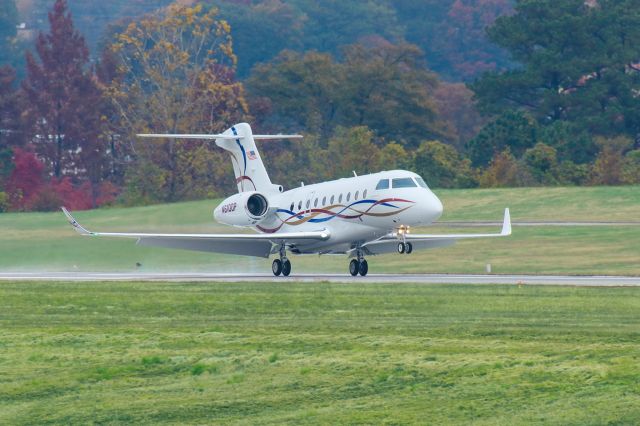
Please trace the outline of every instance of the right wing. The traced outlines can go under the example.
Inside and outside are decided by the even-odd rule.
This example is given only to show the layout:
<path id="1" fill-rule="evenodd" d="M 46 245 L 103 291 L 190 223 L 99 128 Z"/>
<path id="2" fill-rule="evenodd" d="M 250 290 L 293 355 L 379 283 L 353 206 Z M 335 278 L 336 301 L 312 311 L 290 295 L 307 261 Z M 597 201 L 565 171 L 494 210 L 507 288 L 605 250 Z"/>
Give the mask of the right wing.
<path id="1" fill-rule="evenodd" d="M 506 208 L 504 214 L 503 225 L 500 233 L 486 234 L 410 234 L 404 235 L 404 242 L 411 242 L 414 250 L 449 246 L 462 239 L 486 238 L 497 237 L 503 237 L 511 235 L 512 231 L 509 208 Z M 383 237 L 377 240 L 363 244 L 362 248 L 369 254 L 380 254 L 396 252 L 398 243 L 403 240 L 395 233 Z"/>
<path id="2" fill-rule="evenodd" d="M 103 237 L 116 237 L 137 239 L 137 244 L 149 246 L 231 254 L 261 257 L 268 257 L 274 244 L 279 244 L 283 242 L 322 241 L 329 239 L 330 234 L 327 230 L 306 232 L 265 234 L 163 234 L 141 233 L 115 233 L 93 232 L 88 230 L 78 223 L 66 208 L 61 208 L 69 222 L 77 232 L 84 236 Z"/>

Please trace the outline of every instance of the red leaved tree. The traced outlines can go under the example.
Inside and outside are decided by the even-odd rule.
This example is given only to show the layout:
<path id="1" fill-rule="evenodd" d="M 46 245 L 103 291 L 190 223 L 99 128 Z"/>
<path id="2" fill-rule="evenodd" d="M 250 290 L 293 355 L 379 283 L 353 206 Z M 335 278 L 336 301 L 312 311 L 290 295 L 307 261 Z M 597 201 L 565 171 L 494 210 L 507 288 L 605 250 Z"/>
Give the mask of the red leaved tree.
<path id="1" fill-rule="evenodd" d="M 45 166 L 33 151 L 15 147 L 13 151 L 13 169 L 6 183 L 6 189 L 9 200 L 10 209 L 16 211 L 50 211 L 58 209 L 61 205 L 65 205 L 71 209 L 76 210 L 90 209 L 93 204 L 93 194 L 92 185 L 87 181 L 79 186 L 74 186 L 69 177 L 45 179 Z M 98 204 L 112 202 L 114 198 L 114 189 L 107 183 L 103 183 L 99 189 Z"/>
<path id="2" fill-rule="evenodd" d="M 97 188 L 104 175 L 106 143 L 102 141 L 100 114 L 102 95 L 93 72 L 89 65 L 89 52 L 84 39 L 75 28 L 65 0 L 57 0 L 49 14 L 50 32 L 46 34 L 40 33 L 35 46 L 39 61 L 28 51 L 27 56 L 27 78 L 23 81 L 22 88 L 25 95 L 27 124 L 31 132 L 31 139 L 39 155 L 45 163 L 46 171 L 59 179 L 69 176 L 76 185 L 88 180 L 93 188 Z M 94 205 L 98 195 L 97 190 L 93 189 Z"/>
<path id="3" fill-rule="evenodd" d="M 44 165 L 39 161 L 34 153 L 20 148 L 14 148 L 13 153 L 13 169 L 7 180 L 5 188 L 9 197 L 9 202 L 12 210 L 28 210 L 32 202 L 40 192 L 44 186 Z"/>

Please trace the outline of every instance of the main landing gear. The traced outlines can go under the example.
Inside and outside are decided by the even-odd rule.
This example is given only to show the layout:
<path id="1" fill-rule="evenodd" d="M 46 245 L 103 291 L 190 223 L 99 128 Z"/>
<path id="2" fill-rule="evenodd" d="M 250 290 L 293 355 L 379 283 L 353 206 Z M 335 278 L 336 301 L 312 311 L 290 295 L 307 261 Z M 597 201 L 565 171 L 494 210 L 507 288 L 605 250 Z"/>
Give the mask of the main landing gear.
<path id="1" fill-rule="evenodd" d="M 284 276 L 289 276 L 291 272 L 291 267 L 292 269 L 291 263 L 286 256 L 286 252 L 285 243 L 281 243 L 279 254 L 280 258 L 274 260 L 272 264 L 272 271 L 275 276 L 283 275 Z"/>
<path id="2" fill-rule="evenodd" d="M 356 276 L 359 274 L 362 276 L 366 276 L 368 272 L 368 264 L 364 257 L 362 250 L 358 249 L 357 252 L 357 258 L 350 261 L 349 267 L 349 271 L 352 276 Z"/>

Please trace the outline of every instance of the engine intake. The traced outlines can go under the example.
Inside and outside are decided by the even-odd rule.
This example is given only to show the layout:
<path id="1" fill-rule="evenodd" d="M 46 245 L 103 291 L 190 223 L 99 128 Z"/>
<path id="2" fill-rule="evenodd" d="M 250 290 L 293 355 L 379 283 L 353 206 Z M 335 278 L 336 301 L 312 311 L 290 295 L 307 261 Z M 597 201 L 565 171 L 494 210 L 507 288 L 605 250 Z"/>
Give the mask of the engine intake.
<path id="1" fill-rule="evenodd" d="M 255 192 L 243 192 L 232 196 L 223 201 L 214 211 L 214 217 L 218 222 L 236 226 L 252 226 L 264 220 L 268 214 L 269 210 L 269 202 L 265 195 Z"/>
<path id="2" fill-rule="evenodd" d="M 255 193 L 249 197 L 246 204 L 246 209 L 250 216 L 256 219 L 262 218 L 266 213 L 268 209 L 268 202 L 266 198 L 262 195 L 258 193 Z"/>

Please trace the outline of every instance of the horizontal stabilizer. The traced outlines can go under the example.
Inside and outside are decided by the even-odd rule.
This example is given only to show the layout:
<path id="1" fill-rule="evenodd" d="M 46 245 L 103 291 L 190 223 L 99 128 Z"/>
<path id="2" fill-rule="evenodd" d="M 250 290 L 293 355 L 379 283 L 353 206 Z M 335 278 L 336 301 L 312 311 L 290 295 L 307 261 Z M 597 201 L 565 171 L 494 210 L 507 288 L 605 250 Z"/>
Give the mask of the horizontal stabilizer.
<path id="1" fill-rule="evenodd" d="M 209 140 L 214 140 L 218 139 L 229 140 L 242 139 L 246 137 L 243 135 L 232 135 L 214 134 L 210 135 L 204 134 L 137 134 L 138 137 L 145 138 L 161 138 L 184 139 Z M 279 135 L 253 135 L 254 140 L 288 139 L 298 139 L 304 136 L 295 134 L 291 135 L 277 134 Z"/>
<path id="2" fill-rule="evenodd" d="M 284 135 L 286 134 L 279 134 L 275 135 L 253 135 L 254 140 L 265 140 L 284 139 L 299 139 L 303 138 L 303 136 L 298 134 Z"/>

